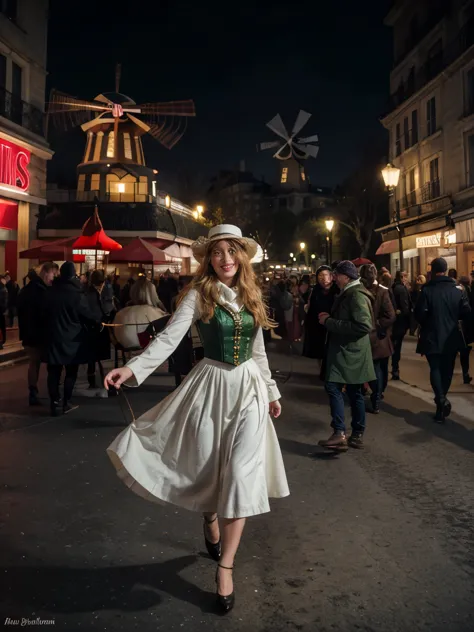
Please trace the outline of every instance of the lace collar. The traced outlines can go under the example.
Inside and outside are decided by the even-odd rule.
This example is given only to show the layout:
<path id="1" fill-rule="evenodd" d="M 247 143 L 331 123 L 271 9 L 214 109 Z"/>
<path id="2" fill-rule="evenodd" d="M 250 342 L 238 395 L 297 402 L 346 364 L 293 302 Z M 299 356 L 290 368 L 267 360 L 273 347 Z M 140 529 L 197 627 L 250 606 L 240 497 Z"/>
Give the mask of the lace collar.
<path id="1" fill-rule="evenodd" d="M 242 307 L 242 303 L 238 295 L 237 288 L 230 288 L 221 282 L 217 280 L 217 286 L 219 294 L 219 298 L 218 302 L 222 305 L 231 310 L 238 313 Z"/>

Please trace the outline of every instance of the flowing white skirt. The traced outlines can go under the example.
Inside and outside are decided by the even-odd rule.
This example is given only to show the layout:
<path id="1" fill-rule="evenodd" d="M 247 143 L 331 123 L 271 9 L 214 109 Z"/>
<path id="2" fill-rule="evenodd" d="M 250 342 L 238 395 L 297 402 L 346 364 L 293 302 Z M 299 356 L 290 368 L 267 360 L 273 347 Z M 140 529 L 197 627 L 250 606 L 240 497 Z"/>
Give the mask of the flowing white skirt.
<path id="1" fill-rule="evenodd" d="M 289 492 L 281 451 L 273 424 L 268 412 L 269 403 L 266 385 L 256 363 L 250 360 L 237 367 L 204 358 L 175 391 L 122 432 L 106 450 L 119 476 L 132 491 L 149 500 L 167 502 L 196 512 L 216 512 L 223 518 L 239 518 L 260 514 L 270 511 L 268 499 L 288 496 Z"/>

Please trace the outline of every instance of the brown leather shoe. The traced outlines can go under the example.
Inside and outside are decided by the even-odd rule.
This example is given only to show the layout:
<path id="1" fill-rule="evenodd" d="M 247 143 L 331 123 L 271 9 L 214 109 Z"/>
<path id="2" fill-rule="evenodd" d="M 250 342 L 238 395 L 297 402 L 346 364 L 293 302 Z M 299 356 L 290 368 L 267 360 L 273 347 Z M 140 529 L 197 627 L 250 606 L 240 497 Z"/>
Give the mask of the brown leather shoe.
<path id="1" fill-rule="evenodd" d="M 322 447 L 329 448 L 343 448 L 347 447 L 347 439 L 345 434 L 341 432 L 334 432 L 327 440 L 323 440 L 319 441 L 318 445 Z"/>

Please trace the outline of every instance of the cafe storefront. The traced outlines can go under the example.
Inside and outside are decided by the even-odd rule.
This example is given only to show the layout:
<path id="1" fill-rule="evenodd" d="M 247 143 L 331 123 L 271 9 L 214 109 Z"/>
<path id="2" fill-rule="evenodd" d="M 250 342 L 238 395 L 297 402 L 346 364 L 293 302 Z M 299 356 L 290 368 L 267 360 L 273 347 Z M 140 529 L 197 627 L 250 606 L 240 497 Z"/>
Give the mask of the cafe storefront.
<path id="1" fill-rule="evenodd" d="M 46 187 L 46 164 L 53 153 L 44 147 L 8 133 L 0 127 L 0 273 L 9 272 L 13 279 L 21 280 L 27 273 L 30 261 L 19 260 L 19 252 L 28 248 L 32 240 L 36 238 L 36 219 L 40 205 L 46 205 L 44 194 Z"/>

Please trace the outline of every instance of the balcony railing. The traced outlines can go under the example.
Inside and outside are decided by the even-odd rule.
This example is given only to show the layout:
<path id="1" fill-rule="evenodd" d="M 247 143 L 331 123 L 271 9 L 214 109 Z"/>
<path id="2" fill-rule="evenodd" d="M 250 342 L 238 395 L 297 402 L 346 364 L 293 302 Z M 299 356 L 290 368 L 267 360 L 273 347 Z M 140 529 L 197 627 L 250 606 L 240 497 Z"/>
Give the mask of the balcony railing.
<path id="1" fill-rule="evenodd" d="M 111 202 L 134 203 L 142 202 L 151 203 L 157 200 L 152 195 L 135 192 L 107 192 L 103 195 L 97 190 L 79 191 L 67 189 L 48 189 L 46 193 L 46 199 L 51 203 L 87 202 L 93 202 L 97 199 L 100 202 Z"/>
<path id="2" fill-rule="evenodd" d="M 424 203 L 431 201 L 437 198 L 441 197 L 441 179 L 437 178 L 430 182 L 424 184 L 421 188 L 421 202 Z"/>
<path id="3" fill-rule="evenodd" d="M 4 88 L 0 88 L 0 115 L 38 135 L 44 136 L 44 114 L 37 108 L 11 93 Z"/>
<path id="4" fill-rule="evenodd" d="M 468 23 L 459 31 L 458 35 L 445 50 L 427 60 L 425 64 L 416 72 L 411 73 L 405 82 L 401 83 L 397 91 L 391 95 L 388 107 L 388 112 L 395 109 L 417 92 L 449 66 L 474 44 L 474 19 Z"/>

